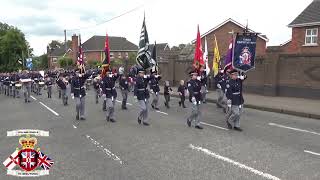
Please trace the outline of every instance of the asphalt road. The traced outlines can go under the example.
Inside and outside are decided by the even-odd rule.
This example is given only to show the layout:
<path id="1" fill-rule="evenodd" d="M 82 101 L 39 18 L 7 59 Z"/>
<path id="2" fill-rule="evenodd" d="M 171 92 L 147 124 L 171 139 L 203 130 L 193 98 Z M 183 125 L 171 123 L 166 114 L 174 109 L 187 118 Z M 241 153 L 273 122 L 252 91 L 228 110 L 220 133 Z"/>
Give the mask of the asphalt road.
<path id="1" fill-rule="evenodd" d="M 226 129 L 224 114 L 213 104 L 202 105 L 202 112 L 203 131 L 187 127 L 185 120 L 190 110 L 178 107 L 178 100 L 172 97 L 170 110 L 165 108 L 163 102 L 163 95 L 160 99 L 161 113 L 150 109 L 150 120 L 151 124 L 148 128 L 137 124 L 137 116 L 139 108 L 134 98 L 130 96 L 128 102 L 128 111 L 121 110 L 119 101 L 116 105 L 116 123 L 106 123 L 105 114 L 102 110 L 101 99 L 99 104 L 95 104 L 94 100 L 93 91 L 88 91 L 86 98 L 86 121 L 75 121 L 75 106 L 73 100 L 69 99 L 69 106 L 62 106 L 61 100 L 57 98 L 57 93 L 54 89 L 53 99 L 47 99 L 45 95 L 37 96 L 30 104 L 25 104 L 23 99 L 13 99 L 0 95 L 0 158 L 3 162 L 19 145 L 17 137 L 6 137 L 6 131 L 21 129 L 39 129 L 49 131 L 50 137 L 38 137 L 38 144 L 42 151 L 54 160 L 55 164 L 50 170 L 50 175 L 40 178 L 53 180 L 64 179 L 102 180 L 106 179 L 133 180 L 179 179 L 184 180 L 192 179 L 243 180 L 271 179 L 304 180 L 320 180 L 320 121 L 316 120 L 254 110 L 246 109 L 241 119 L 241 126 L 245 131 L 239 132 Z M 18 178 L 6 175 L 6 168 L 2 165 L 0 172 L 0 180 Z M 119 92 L 117 99 L 121 101 L 121 96 Z"/>

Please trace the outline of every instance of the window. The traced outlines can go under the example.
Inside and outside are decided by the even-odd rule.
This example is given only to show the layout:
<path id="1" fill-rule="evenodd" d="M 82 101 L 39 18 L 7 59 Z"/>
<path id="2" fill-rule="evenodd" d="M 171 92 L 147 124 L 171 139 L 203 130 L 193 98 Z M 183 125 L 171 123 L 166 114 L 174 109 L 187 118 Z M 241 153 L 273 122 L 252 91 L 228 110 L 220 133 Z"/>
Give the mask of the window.
<path id="1" fill-rule="evenodd" d="M 305 44 L 306 45 L 317 45 L 318 37 L 318 28 L 314 28 L 312 29 L 306 29 Z"/>
<path id="2" fill-rule="evenodd" d="M 52 62 L 55 63 L 57 63 L 57 58 L 52 58 Z"/>
<path id="3" fill-rule="evenodd" d="M 118 53 L 118 58 L 121 59 L 122 57 L 121 52 Z"/>
<path id="4" fill-rule="evenodd" d="M 112 51 L 110 54 L 110 59 L 114 58 L 114 53 Z"/>
<path id="5" fill-rule="evenodd" d="M 125 54 L 125 55 L 128 60 L 129 56 L 128 52 L 125 53 Z"/>

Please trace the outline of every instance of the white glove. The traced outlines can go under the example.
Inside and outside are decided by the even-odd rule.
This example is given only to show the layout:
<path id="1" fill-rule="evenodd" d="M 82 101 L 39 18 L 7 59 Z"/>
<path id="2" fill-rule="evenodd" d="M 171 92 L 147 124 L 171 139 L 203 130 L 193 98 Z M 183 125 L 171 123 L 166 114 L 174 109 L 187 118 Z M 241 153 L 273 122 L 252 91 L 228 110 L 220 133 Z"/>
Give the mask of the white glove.
<path id="1" fill-rule="evenodd" d="M 79 77 L 82 77 L 82 74 L 79 74 Z"/>
<path id="2" fill-rule="evenodd" d="M 244 105 L 239 105 L 240 110 L 243 106 Z"/>
<path id="3" fill-rule="evenodd" d="M 160 77 L 158 76 L 160 75 L 155 75 L 156 78 Z"/>
<path id="4" fill-rule="evenodd" d="M 243 76 L 238 76 L 239 79 L 244 80 L 245 77 Z"/>
<path id="5" fill-rule="evenodd" d="M 106 96 L 106 94 L 103 94 L 102 97 L 105 98 Z"/>
<path id="6" fill-rule="evenodd" d="M 114 101 L 114 97 L 112 95 L 111 100 Z"/>
<path id="7" fill-rule="evenodd" d="M 148 78 L 148 75 L 144 75 L 144 78 Z"/>
<path id="8" fill-rule="evenodd" d="M 72 92 L 71 95 L 72 99 L 74 99 L 74 94 Z"/>
<path id="9" fill-rule="evenodd" d="M 148 99 L 145 99 L 145 103 L 147 100 Z"/>
<path id="10" fill-rule="evenodd" d="M 150 93 L 153 94 L 155 92 L 151 89 L 150 88 Z"/>
<path id="11" fill-rule="evenodd" d="M 109 74 L 109 77 L 112 78 L 114 76 L 111 74 Z"/>
<path id="12" fill-rule="evenodd" d="M 217 86 L 220 90 L 221 89 L 221 85 L 219 84 L 217 84 Z"/>
<path id="13" fill-rule="evenodd" d="M 201 78 L 200 75 L 199 77 L 198 75 L 197 80 L 199 80 L 200 82 Z"/>
<path id="14" fill-rule="evenodd" d="M 191 100 L 194 105 L 198 104 L 197 103 L 196 98 L 194 97 L 192 97 L 192 100 Z"/>
<path id="15" fill-rule="evenodd" d="M 230 109 L 232 105 L 232 104 L 231 100 L 227 100 L 227 105 Z"/>

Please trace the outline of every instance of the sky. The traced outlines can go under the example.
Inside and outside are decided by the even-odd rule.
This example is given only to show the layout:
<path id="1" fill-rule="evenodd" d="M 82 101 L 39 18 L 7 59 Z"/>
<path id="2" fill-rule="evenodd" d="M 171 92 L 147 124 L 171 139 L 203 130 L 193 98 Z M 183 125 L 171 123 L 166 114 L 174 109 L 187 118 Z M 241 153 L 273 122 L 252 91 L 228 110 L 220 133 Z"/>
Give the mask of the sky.
<path id="1" fill-rule="evenodd" d="M 156 41 L 160 43 L 168 42 L 171 47 L 182 43 L 189 43 L 196 38 L 197 26 L 199 24 L 201 34 L 206 32 L 223 22 L 227 19 L 231 18 L 245 25 L 248 20 L 249 28 L 255 31 L 266 35 L 269 39 L 268 46 L 281 44 L 287 41 L 291 38 L 291 29 L 286 26 L 295 19 L 313 0 L 247 0 L 243 1 L 235 0 L 191 0 L 189 1 L 183 0 L 74 0 L 0 0 L 1 7 L 0 16 L 0 22 L 15 26 L 24 32 L 28 41 L 33 49 L 35 55 L 40 55 L 46 53 L 46 46 L 53 40 L 64 41 L 64 29 L 67 29 L 67 39 L 71 39 L 72 34 L 81 34 L 81 38 L 83 42 L 95 35 L 105 35 L 107 31 L 109 36 L 121 36 L 138 45 L 144 13 L 145 13 L 147 29 L 149 36 L 150 43 Z M 129 13 L 117 18 L 113 18 L 131 10 L 134 10 Z"/>

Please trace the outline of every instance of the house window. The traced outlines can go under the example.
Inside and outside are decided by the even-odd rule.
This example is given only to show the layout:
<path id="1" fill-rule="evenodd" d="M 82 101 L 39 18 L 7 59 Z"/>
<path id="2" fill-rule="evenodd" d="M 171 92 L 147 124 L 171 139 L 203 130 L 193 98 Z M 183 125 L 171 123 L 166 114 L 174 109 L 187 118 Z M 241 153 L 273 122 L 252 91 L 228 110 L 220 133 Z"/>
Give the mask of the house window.
<path id="1" fill-rule="evenodd" d="M 57 63 L 57 58 L 52 58 L 52 62 L 55 63 Z"/>
<path id="2" fill-rule="evenodd" d="M 317 45 L 318 37 L 318 28 L 314 28 L 312 29 L 306 29 L 305 44 L 306 45 Z"/>
<path id="3" fill-rule="evenodd" d="M 114 53 L 112 51 L 110 54 L 110 59 L 114 58 Z"/>
<path id="4" fill-rule="evenodd" d="M 127 52 L 126 51 L 125 55 L 128 60 L 129 57 L 129 53 Z"/>
<path id="5" fill-rule="evenodd" d="M 121 59 L 122 57 L 121 53 L 119 51 L 118 56 L 118 58 Z"/>

